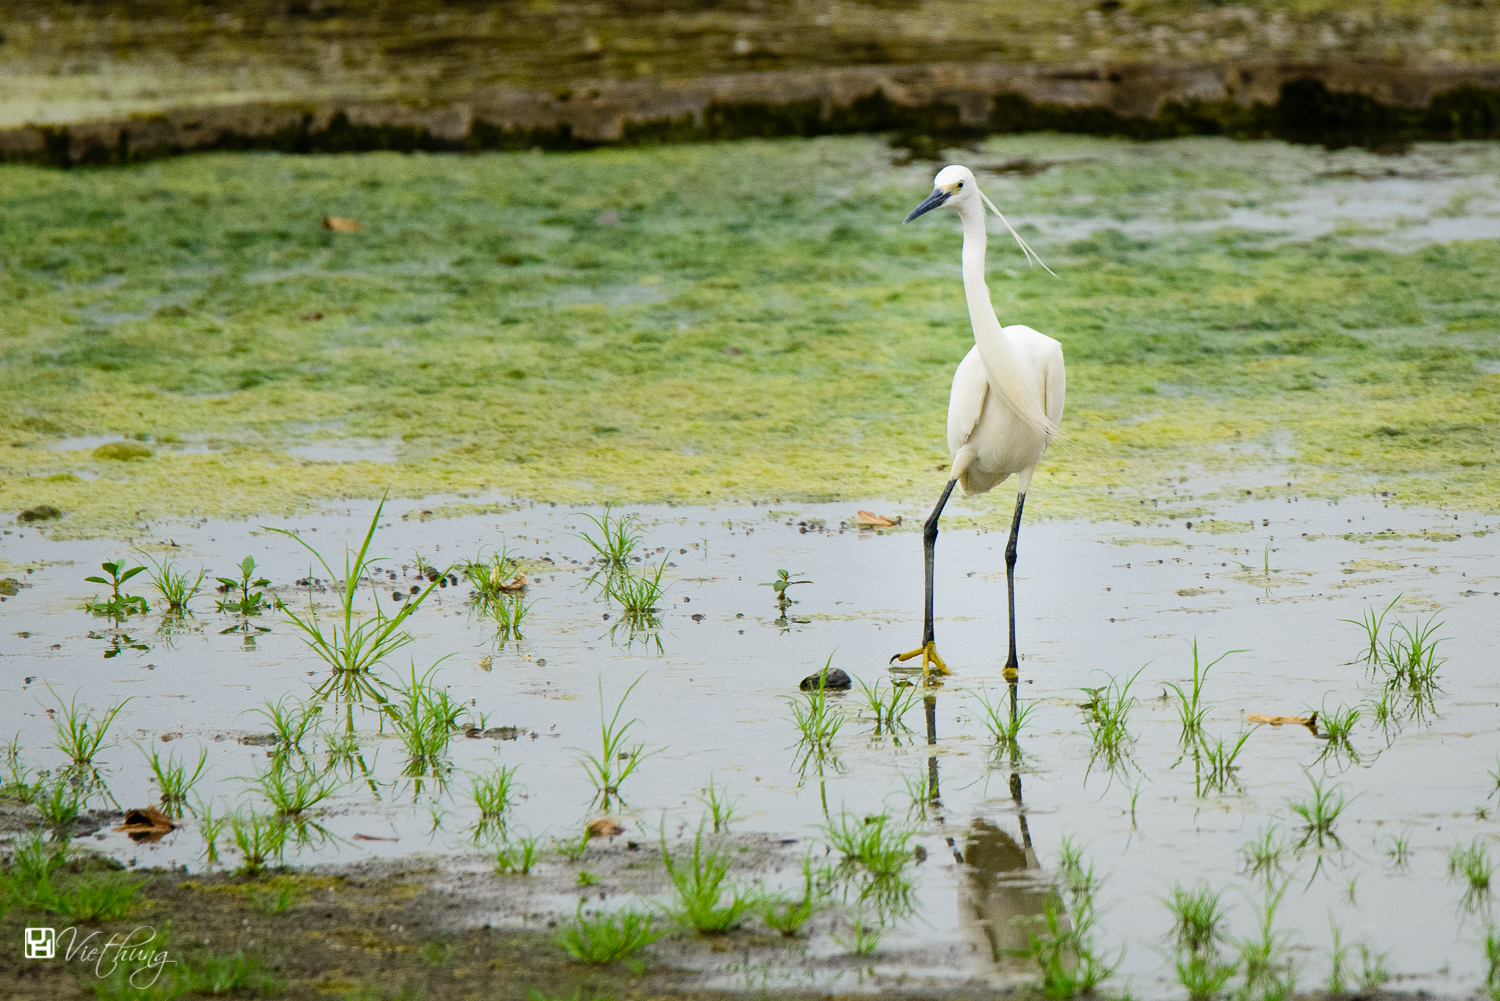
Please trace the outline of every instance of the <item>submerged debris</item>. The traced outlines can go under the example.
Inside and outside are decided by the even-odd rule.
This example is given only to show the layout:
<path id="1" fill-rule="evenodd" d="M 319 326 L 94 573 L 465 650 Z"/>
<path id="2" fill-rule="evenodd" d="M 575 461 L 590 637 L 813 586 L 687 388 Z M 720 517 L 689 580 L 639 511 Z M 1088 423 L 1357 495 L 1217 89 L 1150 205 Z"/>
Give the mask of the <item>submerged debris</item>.
<path id="1" fill-rule="evenodd" d="M 1314 712 L 1310 716 L 1304 717 L 1298 716 L 1270 715 L 1255 712 L 1246 716 L 1247 722 L 1267 724 L 1276 727 L 1288 724 L 1303 725 L 1316 732 L 1316 726 L 1318 713 Z"/>
<path id="2" fill-rule="evenodd" d="M 887 516 L 877 514 L 860 509 L 856 514 L 856 525 L 860 528 L 882 528 L 898 526 L 903 520 L 899 517 L 893 519 Z"/>

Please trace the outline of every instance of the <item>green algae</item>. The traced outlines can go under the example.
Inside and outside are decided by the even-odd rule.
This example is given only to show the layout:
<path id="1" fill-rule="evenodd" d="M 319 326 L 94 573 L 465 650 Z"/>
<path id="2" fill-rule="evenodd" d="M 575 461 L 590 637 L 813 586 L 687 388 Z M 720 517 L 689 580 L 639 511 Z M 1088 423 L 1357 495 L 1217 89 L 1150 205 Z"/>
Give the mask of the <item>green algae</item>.
<path id="1" fill-rule="evenodd" d="M 930 184 L 928 166 L 896 166 L 875 139 L 818 139 L 559 154 L 281 156 L 215 155 L 100 172 L 0 167 L 0 510 L 50 504 L 68 513 L 46 526 L 56 536 L 100 534 L 164 517 L 283 515 L 345 497 L 483 495 L 563 502 L 782 503 L 881 499 L 925 510 L 943 483 L 943 419 L 951 371 L 972 344 L 957 274 L 958 240 L 950 221 L 902 228 L 899 221 Z M 1138 239 L 1107 229 L 1068 243 L 1032 238 L 1061 278 L 1026 270 L 1007 244 L 991 244 L 991 292 L 1003 321 L 1027 323 L 1063 341 L 1070 379 L 1065 435 L 1042 464 L 1028 512 L 1152 522 L 1207 513 L 1166 487 L 1180 470 L 1213 478 L 1266 469 L 1260 496 L 1386 492 L 1397 501 L 1490 512 L 1500 508 L 1497 456 L 1497 322 L 1499 242 L 1479 239 L 1396 254 L 1331 237 L 1269 244 L 1265 234 L 1220 230 Z M 1087 201 L 1087 216 L 1168 215 L 1214 191 L 1274 204 L 1336 162 L 1319 151 L 1209 139 L 1159 143 L 1026 137 L 986 142 L 973 161 L 1048 154 L 1065 162 L 1030 178 L 1007 174 L 986 184 L 1019 219 Z M 53 448 L 63 437 L 125 436 L 154 454 L 121 462 Z M 390 443 L 395 461 L 311 459 L 299 446 L 349 439 Z M 964 503 L 985 523 L 1009 517 L 1004 492 Z M 325 215 L 359 220 L 356 234 L 323 229 Z"/>

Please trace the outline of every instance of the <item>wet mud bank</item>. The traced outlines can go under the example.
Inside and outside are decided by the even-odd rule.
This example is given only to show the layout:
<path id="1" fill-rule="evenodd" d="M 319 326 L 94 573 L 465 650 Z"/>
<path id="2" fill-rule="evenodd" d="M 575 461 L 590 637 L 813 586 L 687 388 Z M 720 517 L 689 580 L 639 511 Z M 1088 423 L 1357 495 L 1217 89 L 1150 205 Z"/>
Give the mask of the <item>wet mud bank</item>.
<path id="1" fill-rule="evenodd" d="M 27 125 L 0 130 L 0 161 L 62 166 L 132 163 L 185 153 L 221 150 L 274 150 L 284 152 L 567 150 L 616 145 L 887 132 L 918 155 L 938 155 L 942 146 L 998 134 L 1047 130 L 1148 139 L 1203 135 L 1387 148 L 1423 141 L 1500 138 L 1500 67 L 1373 61 L 1235 61 L 1175 65 L 1147 63 L 948 63 L 838 67 L 715 75 L 683 79 L 586 80 L 554 90 L 484 89 L 444 100 L 339 100 L 230 103 L 66 124 Z"/>

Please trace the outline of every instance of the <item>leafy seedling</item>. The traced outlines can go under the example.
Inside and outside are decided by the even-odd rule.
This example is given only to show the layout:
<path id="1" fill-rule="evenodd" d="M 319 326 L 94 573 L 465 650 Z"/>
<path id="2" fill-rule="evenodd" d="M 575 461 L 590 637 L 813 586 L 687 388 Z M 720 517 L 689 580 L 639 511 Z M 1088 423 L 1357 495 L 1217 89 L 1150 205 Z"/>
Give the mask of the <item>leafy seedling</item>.
<path id="1" fill-rule="evenodd" d="M 87 582 L 110 585 L 112 594 L 104 601 L 92 600 L 85 603 L 84 608 L 93 614 L 118 619 L 134 614 L 141 614 L 149 611 L 149 606 L 144 597 L 126 594 L 121 587 L 132 578 L 146 570 L 145 566 L 140 565 L 126 569 L 124 558 L 101 564 L 101 568 L 108 574 L 108 578 L 96 575 L 85 577 Z"/>

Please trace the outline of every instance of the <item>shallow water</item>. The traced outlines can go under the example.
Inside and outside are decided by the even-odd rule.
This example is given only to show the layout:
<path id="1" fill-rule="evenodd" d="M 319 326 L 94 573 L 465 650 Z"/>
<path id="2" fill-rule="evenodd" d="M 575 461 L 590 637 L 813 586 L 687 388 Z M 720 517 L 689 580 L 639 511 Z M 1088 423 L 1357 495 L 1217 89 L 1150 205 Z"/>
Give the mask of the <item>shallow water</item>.
<path id="1" fill-rule="evenodd" d="M 438 662 L 442 684 L 514 739 L 454 739 L 447 792 L 402 776 L 401 746 L 367 714 L 359 733 L 369 775 L 314 812 L 333 838 L 296 864 L 473 850 L 467 774 L 516 763 L 528 796 L 513 808 L 512 830 L 565 835 L 599 812 L 574 748 L 598 744 L 599 684 L 609 707 L 640 677 L 623 716 L 641 718 L 632 734 L 655 752 L 623 786 L 626 835 L 645 842 L 698 821 L 709 776 L 739 799 L 735 830 L 770 832 L 815 847 L 826 810 L 909 815 L 904 779 L 937 770 L 941 803 L 912 813 L 927 860 L 916 866 L 918 914 L 887 935 L 873 962 L 817 968 L 750 959 L 717 968 L 723 984 L 817 981 L 856 990 L 871 966 L 884 973 L 1012 977 L 1027 969 L 1014 958 L 994 962 L 989 937 L 1004 916 L 1037 913 L 1063 837 L 1076 837 L 1107 880 L 1101 893 L 1104 945 L 1127 948 L 1119 974 L 1155 994 L 1172 984 L 1165 943 L 1171 917 L 1157 898 L 1198 879 L 1228 887 L 1235 931 L 1249 933 L 1261 889 L 1236 852 L 1269 822 L 1297 837 L 1287 801 L 1306 798 L 1310 775 L 1326 776 L 1352 799 L 1334 827 L 1342 845 L 1285 857 L 1289 886 L 1277 923 L 1292 932 L 1305 986 L 1322 979 L 1331 913 L 1346 937 L 1388 951 L 1399 987 L 1462 994 L 1481 972 L 1480 931 L 1489 911 L 1446 877 L 1446 850 L 1477 838 L 1493 846 L 1499 689 L 1490 653 L 1500 591 L 1494 519 L 1352 501 L 1247 500 L 1191 527 L 1041 522 L 1024 527 L 1017 584 L 1023 703 L 1035 703 L 1017 764 L 992 753 L 974 688 L 1004 696 L 1004 535 L 949 529 L 938 540 L 938 646 L 955 672 L 935 694 L 932 744 L 920 700 L 904 717 L 910 732 L 876 735 L 849 695 L 834 764 L 799 778 L 787 699 L 826 659 L 868 683 L 889 675 L 886 658 L 917 643 L 921 626 L 920 533 L 854 531 L 851 507 L 641 509 L 649 561 L 667 559 L 671 586 L 654 635 L 612 631 L 620 613 L 588 586 L 581 509 L 496 503 L 493 512 L 446 518 L 437 499 L 389 506 L 373 548 L 401 575 L 417 551 L 439 567 L 499 543 L 557 567 L 533 574 L 523 640 L 495 641 L 493 623 L 469 611 L 466 589 L 438 589 L 411 622 L 418 641 L 394 658 L 387 675 Z M 30 765 L 59 766 L 47 709 L 74 694 L 98 711 L 128 696 L 100 770 L 120 807 L 144 806 L 153 796 L 140 745 L 209 755 L 209 778 L 196 792 L 223 805 L 257 802 L 247 790 L 269 749 L 238 742 L 268 728 L 251 710 L 288 692 L 304 698 L 325 674 L 281 614 L 249 618 L 249 633 L 200 594 L 188 626 L 165 636 L 157 612 L 125 623 L 126 643 L 78 605 L 95 590 L 81 579 L 133 543 L 224 575 L 248 552 L 290 606 L 306 605 L 307 552 L 250 522 L 155 525 L 152 539 L 52 543 L 26 527 L 0 537 L 1 572 L 28 585 L 2 605 L 3 733 L 18 732 Z M 1355 660 L 1365 641 L 1351 620 L 1400 596 L 1393 615 L 1439 619 L 1443 663 L 1431 713 L 1384 735 L 1365 707 L 1348 754 L 1322 756 L 1327 745 L 1301 726 L 1254 729 L 1227 795 L 1196 796 L 1191 762 L 1179 762 L 1177 716 L 1165 685 L 1188 681 L 1193 637 L 1206 661 L 1237 649 L 1210 673 L 1208 733 L 1234 736 L 1248 713 L 1293 714 L 1371 699 L 1380 687 Z M 1134 753 L 1116 770 L 1091 759 L 1078 690 L 1135 673 Z M 202 867 L 203 843 L 191 825 L 152 845 L 101 830 L 95 846 L 134 865 Z M 374 506 L 358 502 L 338 513 L 276 521 L 335 558 L 362 535 Z M 765 586 L 780 566 L 809 577 L 783 626 Z M 1391 865 L 1384 839 L 1410 831 L 1411 866 Z M 823 933 L 808 948 L 815 957 L 839 951 Z"/>

